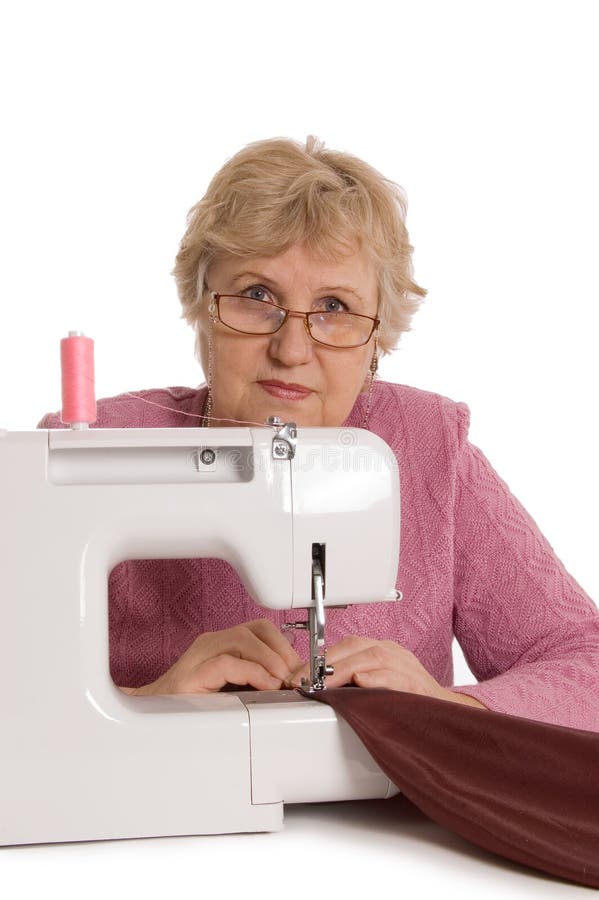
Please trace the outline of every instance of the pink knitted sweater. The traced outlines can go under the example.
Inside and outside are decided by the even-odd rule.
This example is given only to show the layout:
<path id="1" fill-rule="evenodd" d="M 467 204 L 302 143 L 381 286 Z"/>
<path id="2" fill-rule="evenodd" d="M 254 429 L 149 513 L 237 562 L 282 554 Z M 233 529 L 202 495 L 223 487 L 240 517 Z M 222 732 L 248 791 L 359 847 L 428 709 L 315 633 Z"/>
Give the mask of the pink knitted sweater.
<path id="1" fill-rule="evenodd" d="M 389 444 L 398 459 L 401 479 L 401 543 L 397 587 L 403 594 L 403 601 L 330 610 L 327 615 L 328 646 L 349 634 L 396 640 L 411 651 L 443 686 L 452 686 L 452 640 L 454 633 L 479 684 L 458 688 L 493 710 L 599 732 L 599 611 L 555 555 L 552 548 L 478 448 L 468 442 L 469 409 L 463 404 L 407 386 L 376 382 L 369 427 Z M 253 603 L 233 569 L 222 560 L 131 560 L 115 567 L 109 582 L 110 664 L 112 677 L 119 686 L 139 686 L 154 680 L 178 659 L 199 633 L 263 617 L 276 624 L 306 618 L 302 612 L 269 611 Z M 139 392 L 139 400 L 126 395 L 99 401 L 97 427 L 192 427 L 200 422 L 181 413 L 200 414 L 206 389 L 177 388 Z M 361 394 L 345 424 L 357 428 L 363 420 L 365 396 Z M 307 659 L 306 634 L 293 631 L 297 651 Z M 44 417 L 40 427 L 61 427 L 57 415 Z"/>

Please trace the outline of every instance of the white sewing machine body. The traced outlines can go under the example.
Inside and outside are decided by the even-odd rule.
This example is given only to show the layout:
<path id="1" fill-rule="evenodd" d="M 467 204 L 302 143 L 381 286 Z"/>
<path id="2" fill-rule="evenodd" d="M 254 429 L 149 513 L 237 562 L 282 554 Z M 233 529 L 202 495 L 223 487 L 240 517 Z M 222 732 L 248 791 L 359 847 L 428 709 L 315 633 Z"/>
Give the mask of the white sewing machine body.
<path id="1" fill-rule="evenodd" d="M 143 697 L 127 696 L 113 684 L 109 672 L 107 581 L 110 570 L 124 559 L 218 557 L 229 560 L 256 601 L 272 610 L 314 606 L 311 576 L 314 545 L 324 548 L 325 607 L 395 599 L 399 540 L 399 482 L 395 458 L 385 443 L 365 430 L 300 429 L 294 458 L 273 458 L 273 431 L 267 428 L 181 429 L 0 432 L 0 571 L 2 575 L 0 669 L 4 690 L 0 760 L 0 844 L 270 830 L 281 828 L 284 803 L 384 797 L 397 792 L 348 726 L 326 705 L 289 691 Z"/>

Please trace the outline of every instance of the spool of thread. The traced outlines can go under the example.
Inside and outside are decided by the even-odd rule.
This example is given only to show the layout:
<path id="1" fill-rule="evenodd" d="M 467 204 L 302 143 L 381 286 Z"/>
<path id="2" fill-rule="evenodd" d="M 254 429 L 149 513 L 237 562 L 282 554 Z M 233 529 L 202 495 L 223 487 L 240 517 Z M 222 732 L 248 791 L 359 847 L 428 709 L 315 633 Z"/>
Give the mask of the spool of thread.
<path id="1" fill-rule="evenodd" d="M 77 331 L 70 331 L 67 338 L 61 340 L 62 403 L 61 420 L 63 424 L 68 424 L 74 429 L 84 429 L 96 420 L 96 410 L 94 372 L 94 341 Z"/>

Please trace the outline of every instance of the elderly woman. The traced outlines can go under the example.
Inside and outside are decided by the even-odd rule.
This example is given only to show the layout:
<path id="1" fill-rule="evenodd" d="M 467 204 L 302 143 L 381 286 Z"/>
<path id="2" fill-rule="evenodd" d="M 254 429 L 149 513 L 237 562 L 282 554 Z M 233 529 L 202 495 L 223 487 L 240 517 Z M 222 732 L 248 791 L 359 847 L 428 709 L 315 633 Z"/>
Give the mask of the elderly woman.
<path id="1" fill-rule="evenodd" d="M 251 144 L 226 163 L 191 212 L 174 271 L 185 318 L 194 327 L 207 385 L 197 390 L 177 388 L 122 395 L 99 403 L 98 427 L 204 426 L 264 422 L 270 414 L 308 426 L 350 426 L 370 429 L 386 441 L 397 457 L 402 481 L 402 545 L 397 584 L 404 601 L 331 610 L 327 617 L 328 659 L 336 667 L 328 686 L 354 685 L 402 690 L 560 724 L 599 730 L 599 612 L 556 557 L 534 523 L 476 447 L 468 443 L 469 409 L 439 395 L 376 380 L 379 356 L 392 352 L 425 291 L 414 282 L 401 190 L 362 161 L 309 139 L 305 147 L 285 139 Z M 307 672 L 307 637 L 294 631 L 294 648 L 280 630 L 290 614 L 264 610 L 253 603 L 233 570 L 222 560 L 129 561 L 116 567 L 110 579 L 110 668 L 116 684 L 135 694 L 218 691 L 229 683 L 273 690 L 298 683 Z M 452 639 L 455 634 L 479 684 L 457 688 L 452 685 Z M 44 426 L 59 424 L 49 416 Z"/>

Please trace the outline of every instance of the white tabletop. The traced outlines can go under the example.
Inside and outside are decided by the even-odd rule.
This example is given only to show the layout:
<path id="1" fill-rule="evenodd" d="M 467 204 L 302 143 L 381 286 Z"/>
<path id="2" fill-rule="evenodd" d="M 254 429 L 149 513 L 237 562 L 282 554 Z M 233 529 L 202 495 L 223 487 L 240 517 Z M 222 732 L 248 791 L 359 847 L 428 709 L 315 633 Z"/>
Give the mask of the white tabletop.
<path id="1" fill-rule="evenodd" d="M 334 900 L 349 898 L 428 897 L 493 900 L 497 898 L 571 898 L 591 894 L 591 889 L 573 885 L 506 861 L 479 849 L 433 823 L 401 797 L 390 800 L 287 806 L 284 830 L 278 833 L 166 838 L 0 848 L 0 878 L 2 895 L 13 900 L 36 897 L 46 900 L 101 897 L 112 900 L 123 897 L 158 898 L 256 897 Z"/>

